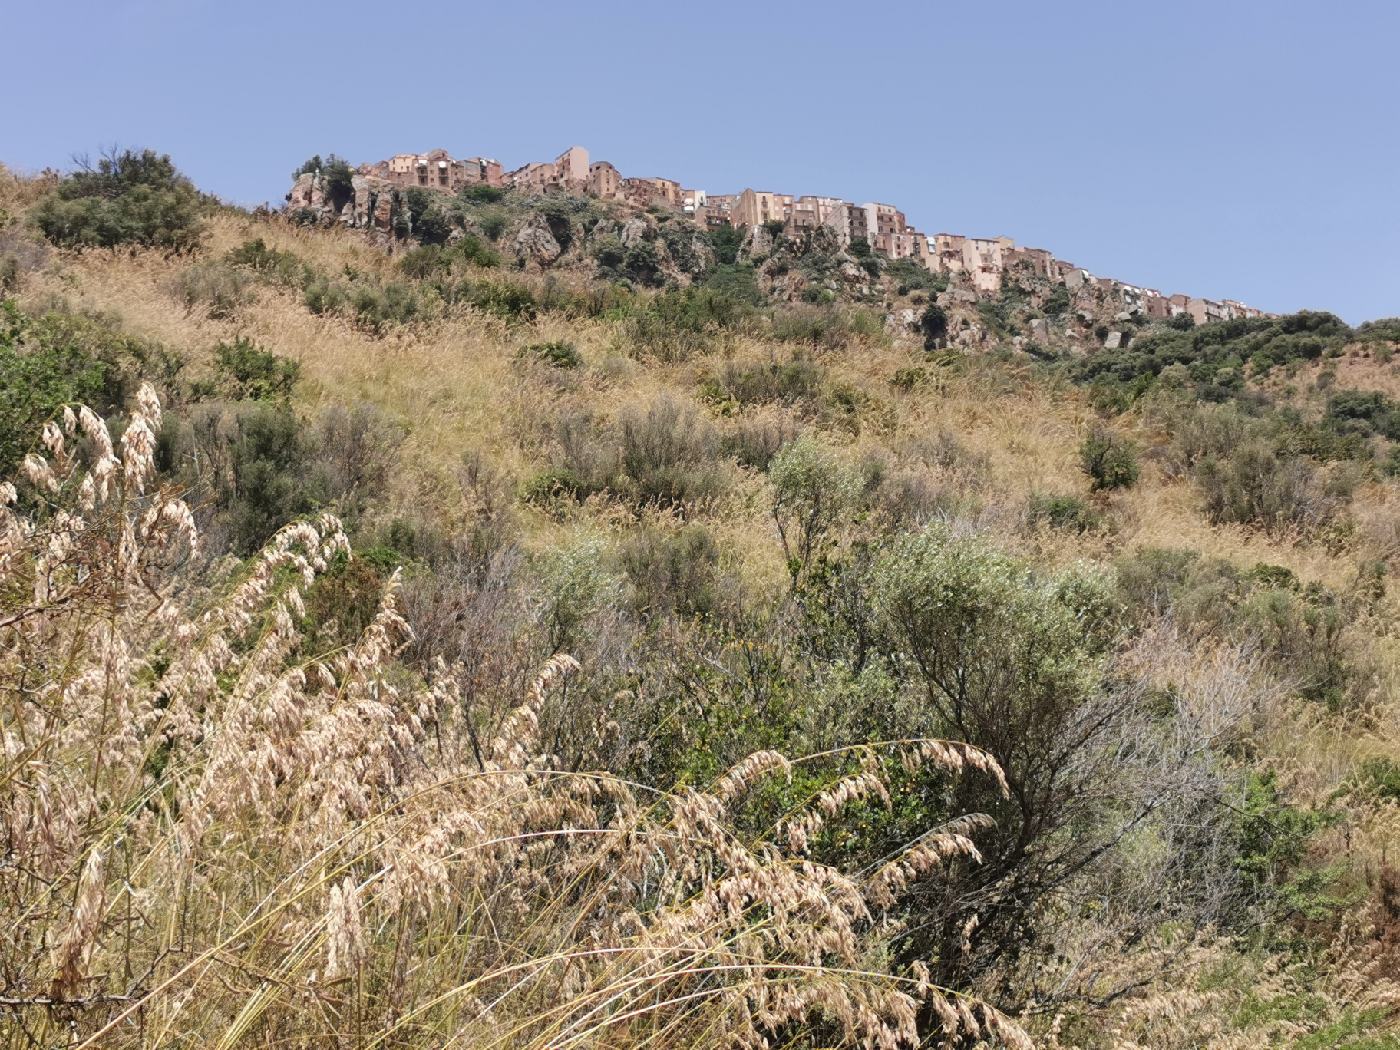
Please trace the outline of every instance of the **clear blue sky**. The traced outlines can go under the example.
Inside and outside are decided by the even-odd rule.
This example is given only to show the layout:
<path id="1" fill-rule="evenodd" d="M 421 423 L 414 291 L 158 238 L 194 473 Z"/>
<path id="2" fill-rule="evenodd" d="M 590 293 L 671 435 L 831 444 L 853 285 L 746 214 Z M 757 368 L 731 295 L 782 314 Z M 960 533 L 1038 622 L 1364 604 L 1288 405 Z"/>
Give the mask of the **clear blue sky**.
<path id="1" fill-rule="evenodd" d="M 1352 322 L 1400 314 L 1400 84 L 1396 69 L 1400 6 L 1392 0 L 1185 2 L 777 2 L 714 0 L 690 4 L 288 2 L 188 0 L 0 0 L 8 106 L 0 124 L 0 160 L 25 170 L 67 165 L 74 154 L 114 143 L 166 150 L 201 187 L 238 203 L 281 202 L 291 169 L 312 153 L 340 152 L 354 163 L 441 145 L 459 155 L 487 154 L 509 166 L 551 157 L 575 141 L 630 175 L 665 175 L 714 192 L 754 188 L 894 202 L 924 231 L 1011 236 L 1102 274 L 1171 291 L 1238 298 L 1267 309 L 1329 308 Z"/>

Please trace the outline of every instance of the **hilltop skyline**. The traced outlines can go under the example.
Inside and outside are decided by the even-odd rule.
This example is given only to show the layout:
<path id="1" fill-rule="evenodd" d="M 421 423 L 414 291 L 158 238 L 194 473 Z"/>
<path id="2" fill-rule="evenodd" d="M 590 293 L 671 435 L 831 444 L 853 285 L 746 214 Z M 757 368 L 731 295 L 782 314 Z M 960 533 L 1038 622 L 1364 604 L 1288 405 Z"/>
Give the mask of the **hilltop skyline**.
<path id="1" fill-rule="evenodd" d="M 1238 298 L 1270 311 L 1329 308 L 1352 322 L 1398 312 L 1400 209 L 1389 184 L 1400 146 L 1382 133 L 1398 98 L 1383 53 L 1400 17 L 1382 4 L 1353 4 L 1326 15 L 1300 4 L 1179 7 L 1171 16 L 1095 3 L 1052 14 L 1025 3 L 980 10 L 877 4 L 854 19 L 837 7 L 780 5 L 761 12 L 720 2 L 697 15 L 667 10 L 607 23 L 556 5 L 425 13 L 402 28 L 403 47 L 380 53 L 373 29 L 385 12 L 369 4 L 309 5 L 288 25 L 285 9 L 254 2 L 232 23 L 214 6 L 142 2 L 21 9 L 11 17 L 17 39 L 64 40 L 71 58 L 61 78 L 46 74 L 45 48 L 18 49 L 11 62 L 16 81 L 48 84 L 11 118 L 0 159 L 25 170 L 66 165 L 73 154 L 116 142 L 168 151 L 201 187 L 237 203 L 280 202 L 288 172 L 309 154 L 335 151 L 355 163 L 407 148 L 442 146 L 462 156 L 490 148 L 510 167 L 578 140 L 630 173 L 682 176 L 706 188 L 801 187 L 849 199 L 898 201 L 913 225 L 1046 245 L 1095 273 L 1125 274 L 1146 285 Z"/>

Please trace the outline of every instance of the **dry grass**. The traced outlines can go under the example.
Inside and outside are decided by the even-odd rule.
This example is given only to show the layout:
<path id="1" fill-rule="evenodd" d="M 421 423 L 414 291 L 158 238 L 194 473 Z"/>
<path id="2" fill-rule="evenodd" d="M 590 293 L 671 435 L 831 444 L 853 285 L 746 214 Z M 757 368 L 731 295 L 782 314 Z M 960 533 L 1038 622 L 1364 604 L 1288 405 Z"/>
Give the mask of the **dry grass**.
<path id="1" fill-rule="evenodd" d="M 418 682 L 394 661 L 408 633 L 391 582 L 370 625 L 346 649 L 305 652 L 301 596 L 348 546 L 333 517 L 286 527 L 240 574 L 202 586 L 191 513 L 172 493 L 150 489 L 159 403 L 147 387 L 115 451 L 103 423 L 86 410 L 45 431 L 48 456 L 27 459 L 22 483 L 0 488 L 0 590 L 18 599 L 0 622 L 0 692 L 6 699 L 0 793 L 6 851 L 0 917 L 10 934 L 1 952 L 5 1046 L 410 1046 L 521 1047 L 762 1045 L 791 1026 L 808 1026 L 840 1046 L 916 1047 L 919 1011 L 931 1010 L 946 1039 L 964 1033 L 1011 1046 L 1030 1046 L 1018 1027 L 976 999 L 929 984 L 926 970 L 890 974 L 880 962 L 902 892 L 978 855 L 974 837 L 987 819 L 973 814 L 932 830 L 872 870 L 845 872 L 807 858 L 807 838 L 863 798 L 890 798 L 879 755 L 1005 783 L 998 765 L 978 748 L 927 739 L 864 746 L 861 769 L 786 814 L 770 840 L 740 833 L 729 814 L 765 778 L 791 776 L 792 762 L 773 751 L 755 753 L 703 791 L 657 792 L 607 774 L 560 770 L 541 749 L 540 713 L 576 662 L 556 655 L 517 708 L 489 726 L 465 722 L 452 667 Z"/>
<path id="2" fill-rule="evenodd" d="M 881 893 L 800 859 L 801 823 L 772 829 L 771 841 L 735 843 L 724 785 L 691 796 L 653 792 L 603 776 L 556 776 L 529 733 L 533 710 L 568 674 L 561 661 L 496 735 L 502 753 L 477 759 L 479 728 L 452 717 L 451 679 L 409 683 L 393 658 L 403 628 L 390 595 L 368 635 L 345 654 L 300 654 L 294 611 L 305 584 L 270 571 L 314 574 L 344 537 L 326 522 L 284 535 L 246 579 L 192 578 L 175 562 L 154 564 L 155 597 L 120 579 L 129 607 L 104 599 L 4 627 L 5 752 L 0 781 L 11 847 L 29 851 L 27 866 L 4 866 L 0 918 L 18 931 L 2 971 L 26 1003 L 2 1045 L 418 1045 L 508 1046 L 714 1045 L 722 1034 L 753 1040 L 791 1014 L 841 1038 L 892 1046 L 905 1037 L 908 1004 L 921 996 L 953 1026 L 968 1025 L 956 999 L 882 967 Z M 177 304 L 169 288 L 190 260 L 96 252 L 62 257 L 21 286 L 28 306 L 54 299 L 116 316 L 127 331 L 179 348 L 203 371 L 216 344 L 242 335 L 301 364 L 300 409 L 365 399 L 407 427 L 385 513 L 419 509 L 446 522 L 463 513 L 458 467 L 470 454 L 519 485 L 549 465 L 548 424 L 573 410 L 607 421 L 664 394 L 707 413 L 698 386 L 724 358 L 745 364 L 790 357 L 793 348 L 745 331 L 688 361 L 664 363 L 638 352 L 622 323 L 549 314 L 513 325 L 464 307 L 375 336 L 339 317 L 310 314 L 298 294 L 263 286 L 231 319 L 215 320 Z M 819 357 L 826 393 L 840 386 L 859 395 L 853 417 L 822 398 L 793 407 L 755 406 L 714 423 L 723 434 L 750 420 L 778 419 L 815 432 L 853 463 L 877 454 L 959 496 L 959 508 L 1002 545 L 1047 564 L 1102 562 L 1145 547 L 1188 548 L 1239 566 L 1286 565 L 1304 582 L 1346 590 L 1362 558 L 1400 556 L 1393 484 L 1363 487 L 1353 503 L 1354 533 L 1329 542 L 1208 523 L 1193 488 L 1146 465 L 1139 485 L 1098 502 L 1109 527 L 1086 535 L 1023 526 L 1031 494 L 1089 494 L 1075 448 L 1096 415 L 1081 392 L 1006 366 L 928 366 L 928 380 L 905 392 L 891 380 L 924 357 L 901 340 L 861 339 Z M 1364 759 L 1400 755 L 1400 661 L 1392 596 L 1374 616 L 1372 709 L 1342 720 L 1305 706 L 1275 705 L 1249 744 L 1300 798 L 1321 804 L 1346 788 Z M 780 593 L 788 584 L 762 474 L 737 470 L 723 493 L 687 513 L 704 521 L 731 572 L 754 594 Z M 1237 1033 L 1223 1024 L 1221 999 L 1185 986 L 1150 993 L 1115 1016 L 1118 1046 L 1244 1046 L 1292 1038 L 1286 1026 Z M 324 270 L 394 276 L 393 259 L 348 230 L 315 230 L 224 214 L 212 220 L 204 257 L 216 257 L 255 236 Z M 526 550 L 544 551 L 577 534 L 618 537 L 638 522 L 638 509 L 605 498 L 551 512 L 520 506 Z M 1358 800 L 1337 834 L 1376 871 L 1400 850 L 1394 807 Z M 1335 364 L 1339 382 L 1400 395 L 1396 367 L 1356 353 Z M 552 339 L 574 344 L 584 365 L 567 373 L 521 362 L 522 348 Z M 931 874 L 929 847 L 965 848 L 951 837 L 928 844 L 879 885 Z M 955 438 L 962 461 L 930 464 L 912 450 L 944 434 Z M 137 501 L 94 531 L 120 551 L 122 530 L 151 504 Z M 19 539 L 0 572 L 30 574 L 39 533 Z M 0 208 L 32 204 L 32 184 L 0 173 Z M 1203 978 L 1229 953 L 1211 943 L 1191 973 Z M 1162 437 L 1126 418 L 1114 422 L 1147 448 Z M 131 628 L 119 647 L 100 627 L 112 615 Z M 779 933 L 756 916 L 770 905 L 787 911 Z M 154 684 L 174 681 L 190 695 L 171 705 Z M 141 550 L 165 552 L 165 534 L 143 537 Z M 781 760 L 767 756 L 754 768 L 781 775 Z M 1292 382 L 1310 390 L 1316 377 L 1305 367 Z M 1348 955 L 1338 974 L 1365 969 Z M 1178 670 L 1200 678 L 1208 660 Z M 75 653 L 66 665 L 36 654 Z M 44 699 L 27 707 L 20 685 Z M 539 275 L 510 275 L 538 289 Z"/>

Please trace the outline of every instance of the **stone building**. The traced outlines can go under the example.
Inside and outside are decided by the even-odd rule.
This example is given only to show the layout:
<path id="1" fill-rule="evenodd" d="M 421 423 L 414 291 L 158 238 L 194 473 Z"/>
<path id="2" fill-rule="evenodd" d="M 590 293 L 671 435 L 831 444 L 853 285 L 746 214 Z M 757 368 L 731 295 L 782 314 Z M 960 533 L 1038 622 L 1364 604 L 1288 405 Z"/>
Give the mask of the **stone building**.
<path id="1" fill-rule="evenodd" d="M 1093 292 L 1098 299 L 1156 319 L 1189 314 L 1197 323 L 1263 316 L 1261 311 L 1234 300 L 1217 301 L 1183 295 L 1166 295 L 1095 275 L 1042 249 L 1018 247 L 1009 237 L 979 238 L 941 232 L 929 238 L 908 224 L 905 214 L 892 204 L 873 202 L 858 205 L 835 197 L 805 195 L 800 197 L 748 188 L 737 194 L 710 194 L 670 179 L 626 177 L 607 161 L 590 163 L 587 149 L 573 145 L 550 162 L 528 163 L 506 174 L 496 160 L 480 157 L 458 160 L 440 148 L 420 154 L 404 153 L 358 169 L 353 201 L 341 207 L 334 217 L 346 223 L 391 229 L 394 210 L 403 204 L 398 190 L 415 187 L 453 193 L 472 185 L 509 186 L 524 194 L 566 193 L 625 203 L 638 208 L 665 208 L 687 216 L 702 227 L 756 227 L 777 222 L 793 235 L 827 229 L 842 248 L 863 241 L 876 254 L 892 260 L 912 260 L 931 271 L 958 278 L 952 294 L 972 297 L 995 295 L 1001 290 L 1005 273 L 1012 272 L 1062 285 L 1074 293 Z M 318 173 L 300 175 L 287 198 L 289 209 L 308 209 L 328 215 L 334 210 Z"/>
<path id="2" fill-rule="evenodd" d="M 588 195 L 605 200 L 614 200 L 621 197 L 622 185 L 622 177 L 614 165 L 604 160 L 590 165 L 589 172 Z"/>
<path id="3" fill-rule="evenodd" d="M 524 193 L 540 195 L 553 192 L 584 194 L 588 192 L 593 179 L 587 150 L 579 146 L 572 146 L 561 154 L 552 162 L 541 162 L 529 163 L 509 173 L 506 177 L 507 184 Z"/>
<path id="4" fill-rule="evenodd" d="M 848 211 L 852 206 L 840 198 L 813 196 L 798 197 L 793 203 L 788 224 L 795 231 L 812 231 L 823 227 L 830 230 L 835 236 L 837 243 L 844 247 L 851 242 L 851 234 Z"/>
<path id="5" fill-rule="evenodd" d="M 625 200 L 634 206 L 643 208 L 654 206 L 677 209 L 682 209 L 682 186 L 674 180 L 659 178 L 623 178 L 622 183 L 622 193 Z"/>
<path id="6" fill-rule="evenodd" d="M 504 176 L 500 163 L 490 158 L 476 157 L 460 160 L 454 159 L 445 149 L 435 149 L 423 154 L 398 154 L 387 160 L 361 167 L 360 173 L 382 179 L 395 187 L 406 188 L 415 187 L 454 193 L 467 185 L 482 184 L 497 186 L 504 185 Z"/>
<path id="7" fill-rule="evenodd" d="M 747 188 L 738 195 L 731 209 L 731 221 L 733 225 L 758 226 L 768 222 L 780 222 L 786 224 L 791 214 L 795 199 L 790 195 L 779 194 Z"/>

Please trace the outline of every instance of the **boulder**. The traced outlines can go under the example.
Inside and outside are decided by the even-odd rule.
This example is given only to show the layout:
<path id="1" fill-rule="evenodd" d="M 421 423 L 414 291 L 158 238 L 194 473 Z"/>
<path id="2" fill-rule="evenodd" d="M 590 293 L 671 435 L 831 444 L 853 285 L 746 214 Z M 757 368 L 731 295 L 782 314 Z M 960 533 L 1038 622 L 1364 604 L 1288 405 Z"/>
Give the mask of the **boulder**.
<path id="1" fill-rule="evenodd" d="M 1109 332 L 1104 341 L 1104 348 L 1111 350 L 1117 349 L 1121 347 L 1123 340 L 1123 332 L 1116 330 Z"/>
<path id="2" fill-rule="evenodd" d="M 542 216 L 535 215 L 518 231 L 513 246 L 517 257 L 527 263 L 532 263 L 541 267 L 548 267 L 558 259 L 562 252 L 562 248 L 550 230 L 548 225 Z"/>

